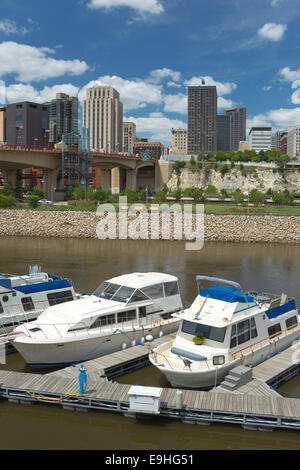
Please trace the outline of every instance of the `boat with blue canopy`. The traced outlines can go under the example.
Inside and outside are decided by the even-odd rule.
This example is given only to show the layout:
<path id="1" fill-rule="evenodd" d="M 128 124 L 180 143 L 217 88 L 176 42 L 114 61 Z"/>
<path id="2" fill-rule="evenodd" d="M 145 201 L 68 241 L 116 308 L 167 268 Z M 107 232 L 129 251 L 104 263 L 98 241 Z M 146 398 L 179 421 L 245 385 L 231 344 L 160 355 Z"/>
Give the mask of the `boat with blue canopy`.
<path id="1" fill-rule="evenodd" d="M 163 373 L 172 385 L 178 387 L 204 389 L 209 389 L 221 383 L 232 368 L 241 364 L 253 367 L 290 346 L 300 335 L 299 314 L 294 299 L 283 293 L 279 294 L 261 293 L 257 291 L 244 292 L 240 284 L 236 282 L 207 276 L 196 276 L 198 294 L 191 306 L 180 315 L 180 325 L 175 339 L 153 349 L 149 355 L 150 362 Z M 208 288 L 203 285 L 209 283 Z"/>
<path id="2" fill-rule="evenodd" d="M 29 268 L 29 274 L 23 275 L 0 273 L 0 335 L 2 339 L 16 327 L 23 323 L 32 321 L 37 319 L 41 313 L 45 311 L 50 306 L 74 300 L 79 297 L 75 292 L 74 288 L 68 280 L 55 275 L 42 272 L 41 267 L 37 266 L 33 266 Z"/>

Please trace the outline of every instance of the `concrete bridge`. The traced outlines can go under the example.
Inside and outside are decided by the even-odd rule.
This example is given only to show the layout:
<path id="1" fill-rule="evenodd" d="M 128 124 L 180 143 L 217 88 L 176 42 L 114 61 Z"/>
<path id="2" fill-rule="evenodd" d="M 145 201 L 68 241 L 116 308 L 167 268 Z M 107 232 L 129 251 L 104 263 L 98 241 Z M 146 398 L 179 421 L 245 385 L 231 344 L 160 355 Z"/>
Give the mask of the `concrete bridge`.
<path id="1" fill-rule="evenodd" d="M 170 166 L 167 162 L 154 160 L 150 158 L 149 161 L 143 161 L 139 155 L 98 153 L 90 153 L 91 158 L 90 167 L 101 169 L 102 177 L 102 188 L 118 194 L 125 187 L 136 190 L 140 187 L 148 186 L 156 191 L 162 188 L 169 178 L 171 170 Z M 62 150 L 58 148 L 54 149 L 32 146 L 33 147 L 4 145 L 0 147 L 0 168 L 5 182 L 10 182 L 14 188 L 17 182 L 17 174 L 18 170 L 23 170 L 27 168 L 33 168 L 43 170 L 43 189 L 46 198 L 54 200 L 59 199 L 61 195 L 59 193 L 62 188 Z"/>

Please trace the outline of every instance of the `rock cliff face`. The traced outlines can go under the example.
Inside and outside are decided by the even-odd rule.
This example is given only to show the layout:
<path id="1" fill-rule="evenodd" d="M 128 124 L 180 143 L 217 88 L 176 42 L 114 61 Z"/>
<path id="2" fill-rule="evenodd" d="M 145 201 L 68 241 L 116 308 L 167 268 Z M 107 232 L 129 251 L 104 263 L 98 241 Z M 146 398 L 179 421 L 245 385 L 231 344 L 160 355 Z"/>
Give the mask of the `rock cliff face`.
<path id="1" fill-rule="evenodd" d="M 276 191 L 281 191 L 285 189 L 296 192 L 300 192 L 300 171 L 296 169 L 294 170 L 289 169 L 285 170 L 284 174 L 280 173 L 277 169 L 270 169 L 254 167 L 244 167 L 242 170 L 238 167 L 231 169 L 226 173 L 222 175 L 221 170 L 209 169 L 203 169 L 196 171 L 192 171 L 189 167 L 182 170 L 180 176 L 177 176 L 174 171 L 167 185 L 168 189 L 172 191 L 177 189 L 178 187 L 183 190 L 194 186 L 205 190 L 210 185 L 215 186 L 218 190 L 225 189 L 231 192 L 239 188 L 243 191 L 251 191 L 253 188 L 265 193 L 269 189 Z"/>

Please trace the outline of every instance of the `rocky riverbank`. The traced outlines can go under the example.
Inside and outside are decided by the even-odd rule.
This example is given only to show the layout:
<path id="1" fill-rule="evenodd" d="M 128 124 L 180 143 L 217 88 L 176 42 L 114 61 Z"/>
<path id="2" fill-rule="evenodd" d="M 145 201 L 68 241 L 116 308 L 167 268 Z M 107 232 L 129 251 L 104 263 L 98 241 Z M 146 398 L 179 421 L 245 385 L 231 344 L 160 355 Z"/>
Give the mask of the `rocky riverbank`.
<path id="1" fill-rule="evenodd" d="M 204 217 L 204 241 L 237 242 L 247 242 L 292 243 L 300 243 L 300 217 L 294 216 L 278 216 L 266 215 L 262 216 L 252 215 L 215 215 L 209 214 Z M 0 210 L 0 236 L 44 237 L 67 238 L 98 238 L 96 230 L 101 218 L 93 212 L 53 211 L 11 210 Z M 157 239 L 162 238 L 160 229 L 154 235 L 149 223 L 148 230 L 141 230 L 142 238 Z M 175 234 L 181 231 L 180 222 L 174 222 L 171 216 L 170 240 L 178 238 Z M 117 228 L 112 226 L 114 220 L 110 220 L 107 238 L 118 238 L 118 218 L 117 220 Z M 193 232 L 196 227 L 196 219 L 193 215 Z M 136 219 L 130 218 L 129 224 Z M 161 227 L 161 219 L 159 222 Z"/>

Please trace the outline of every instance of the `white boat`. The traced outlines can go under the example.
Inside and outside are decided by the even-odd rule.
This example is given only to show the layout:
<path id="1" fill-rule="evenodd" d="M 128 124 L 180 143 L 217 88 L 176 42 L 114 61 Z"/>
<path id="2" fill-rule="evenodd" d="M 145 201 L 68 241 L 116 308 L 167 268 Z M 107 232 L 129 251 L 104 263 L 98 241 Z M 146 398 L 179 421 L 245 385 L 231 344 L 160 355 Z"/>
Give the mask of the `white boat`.
<path id="1" fill-rule="evenodd" d="M 92 295 L 83 297 L 79 300 L 48 308 L 39 318 L 38 321 L 16 328 L 12 343 L 28 364 L 34 368 L 61 366 L 82 362 L 123 349 L 156 337 L 176 331 L 179 323 L 178 318 L 172 318 L 171 313 L 182 311 L 182 303 L 177 278 L 168 274 L 156 273 L 132 273 L 113 278 L 101 284 Z"/>
<path id="2" fill-rule="evenodd" d="M 252 367 L 292 345 L 293 341 L 300 337 L 299 314 L 295 305 L 295 299 L 288 297 L 284 294 L 278 295 L 254 292 L 244 293 L 240 285 L 234 282 L 205 276 L 196 276 L 200 292 L 192 305 L 179 316 L 175 315 L 181 322 L 175 339 L 165 343 L 153 349 L 149 355 L 150 362 L 165 375 L 170 384 L 175 387 L 198 389 L 209 389 L 221 383 L 231 369 L 241 364 Z M 209 281 L 213 284 L 207 288 L 203 287 L 203 281 Z"/>
<path id="3" fill-rule="evenodd" d="M 28 275 L 0 274 L 0 336 L 2 337 L 10 333 L 16 326 L 25 322 L 29 322 L 37 319 L 40 314 L 50 306 L 74 300 L 77 296 L 73 287 L 68 280 L 41 271 L 41 268 L 37 266 L 30 267 Z"/>

